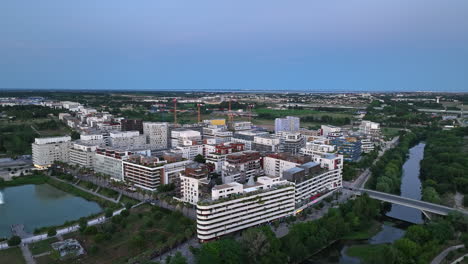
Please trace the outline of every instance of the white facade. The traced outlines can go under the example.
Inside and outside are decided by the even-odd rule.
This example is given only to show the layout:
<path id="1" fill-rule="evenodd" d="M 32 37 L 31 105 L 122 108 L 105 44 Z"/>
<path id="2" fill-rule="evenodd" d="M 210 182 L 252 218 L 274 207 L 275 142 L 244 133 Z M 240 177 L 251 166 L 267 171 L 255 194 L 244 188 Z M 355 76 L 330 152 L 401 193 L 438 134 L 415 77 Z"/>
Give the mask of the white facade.
<path id="1" fill-rule="evenodd" d="M 34 166 L 38 168 L 45 168 L 50 166 L 56 161 L 68 162 L 69 158 L 69 150 L 71 138 L 72 137 L 66 136 L 62 137 L 56 137 L 40 138 L 36 138 L 34 143 L 32 145 L 32 158 Z"/>
<path id="2" fill-rule="evenodd" d="M 330 136 L 328 135 L 332 134 L 336 135 L 341 134 L 341 128 L 339 127 L 327 125 L 321 125 L 321 135 L 325 137 Z"/>
<path id="3" fill-rule="evenodd" d="M 235 122 L 229 123 L 228 128 L 229 126 L 229 129 L 236 132 L 239 131 L 251 130 L 252 128 L 252 123 L 248 121 L 237 121 Z"/>
<path id="4" fill-rule="evenodd" d="M 168 147 L 168 123 L 162 122 L 164 123 L 154 122 L 143 122 L 143 132 L 147 139 L 147 142 L 152 150 L 167 149 Z"/>
<path id="5" fill-rule="evenodd" d="M 69 163 L 75 165 L 88 168 L 94 168 L 95 152 L 97 147 L 96 145 L 92 145 L 80 142 L 73 142 L 69 150 Z"/>
<path id="6" fill-rule="evenodd" d="M 117 181 L 123 181 L 123 163 L 122 159 L 119 159 L 96 153 L 95 155 L 94 166 L 94 171 L 100 173 L 110 176 L 113 179 Z"/>
<path id="7" fill-rule="evenodd" d="M 298 132 L 300 127 L 300 117 L 288 116 L 284 118 L 276 118 L 275 121 L 275 133 L 286 132 Z"/>
<path id="8" fill-rule="evenodd" d="M 264 163 L 264 170 L 266 175 L 269 176 L 278 177 L 282 177 L 284 171 L 297 166 L 301 164 L 289 161 L 271 157 L 266 156 L 268 157 L 264 157 L 263 161 Z"/>
<path id="9" fill-rule="evenodd" d="M 182 154 L 182 157 L 186 159 L 193 160 L 198 154 L 203 155 L 203 145 L 187 145 L 183 146 L 179 146 L 172 150 L 176 153 L 178 153 Z"/>
<path id="10" fill-rule="evenodd" d="M 109 133 L 109 145 L 113 147 L 125 147 L 140 148 L 145 147 L 146 143 L 146 136 L 144 135 L 140 135 L 138 131 L 113 131 Z"/>
<path id="11" fill-rule="evenodd" d="M 176 129 L 171 131 L 171 144 L 172 148 L 185 145 L 193 145 L 193 142 L 201 142 L 201 133 L 198 131 L 187 129 Z"/>
<path id="12" fill-rule="evenodd" d="M 233 183 L 216 186 L 212 189 L 212 201 L 199 201 L 197 205 L 197 236 L 202 241 L 210 240 L 231 233 L 288 216 L 294 213 L 294 186 L 287 182 L 267 177 L 259 177 L 257 184 L 253 186 L 244 186 L 238 183 Z M 239 198 L 228 198 L 234 194 L 239 195 Z"/>

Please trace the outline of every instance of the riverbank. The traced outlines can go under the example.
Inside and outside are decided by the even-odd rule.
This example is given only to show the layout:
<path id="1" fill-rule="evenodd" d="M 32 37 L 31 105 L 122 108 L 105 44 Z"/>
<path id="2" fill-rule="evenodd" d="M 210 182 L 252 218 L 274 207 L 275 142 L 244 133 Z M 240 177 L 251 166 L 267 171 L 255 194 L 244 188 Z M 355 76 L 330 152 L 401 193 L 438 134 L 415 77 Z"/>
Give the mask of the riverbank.
<path id="1" fill-rule="evenodd" d="M 8 181 L 4 181 L 3 179 L 0 179 L 0 188 L 17 186 L 29 184 L 43 184 L 47 182 L 47 176 L 42 174 L 37 174 L 36 172 L 36 174 L 24 176 L 15 177 Z"/>

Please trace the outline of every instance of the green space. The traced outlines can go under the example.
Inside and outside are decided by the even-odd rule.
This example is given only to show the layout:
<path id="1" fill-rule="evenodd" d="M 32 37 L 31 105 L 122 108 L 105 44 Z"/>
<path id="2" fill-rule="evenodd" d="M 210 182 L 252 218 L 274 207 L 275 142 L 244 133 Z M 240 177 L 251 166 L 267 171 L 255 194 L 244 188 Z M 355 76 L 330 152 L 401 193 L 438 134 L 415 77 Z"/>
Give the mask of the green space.
<path id="1" fill-rule="evenodd" d="M 350 233 L 349 234 L 342 237 L 343 240 L 363 240 L 372 238 L 374 236 L 382 230 L 382 225 L 383 224 L 378 221 L 372 221 L 374 222 L 370 223 L 367 229 L 358 230 Z"/>
<path id="2" fill-rule="evenodd" d="M 456 191 L 466 195 L 468 194 L 468 156 L 467 154 L 468 128 L 457 128 L 448 131 L 438 130 L 429 132 L 427 137 L 424 158 L 421 162 L 421 178 L 423 181 L 423 200 L 435 203 L 441 203 L 448 204 L 452 203 L 450 197 L 443 197 L 449 193 L 453 195 Z"/>
<path id="3" fill-rule="evenodd" d="M 110 189 L 104 188 L 101 187 L 98 192 L 100 194 L 113 199 L 117 199 L 119 194 L 118 192 Z"/>
<path id="4" fill-rule="evenodd" d="M 401 134 L 398 145 L 395 147 L 386 151 L 374 165 L 373 164 L 370 169 L 372 174 L 365 187 L 388 193 L 399 193 L 400 189 L 402 172 L 402 167 L 407 157 L 410 148 L 424 137 L 424 130 L 418 130 L 414 129 L 414 132 L 405 132 Z"/>
<path id="5" fill-rule="evenodd" d="M 1 263 L 10 264 L 21 264 L 26 263 L 24 259 L 20 248 L 18 247 L 15 247 L 7 249 L 1 250 L 0 251 L 0 257 Z"/>
<path id="6" fill-rule="evenodd" d="M 51 238 L 34 243 L 30 244 L 29 247 L 32 254 L 32 255 L 36 255 L 44 253 L 52 250 L 51 243 L 58 241 L 58 239 L 54 237 L 55 238 Z"/>
<path id="7" fill-rule="evenodd" d="M 73 260 L 62 261 L 54 260 L 52 256 L 42 257 L 39 263 L 90 263 L 109 264 L 130 263 L 142 263 L 149 260 L 150 254 L 156 251 L 163 252 L 175 246 L 192 237 L 195 233 L 195 225 L 193 221 L 184 217 L 180 212 L 172 212 L 163 208 L 153 207 L 149 205 L 144 205 L 139 207 L 130 209 L 129 214 L 123 213 L 122 215 L 112 217 L 110 221 L 102 225 L 96 226 L 83 226 L 81 231 L 65 235 L 64 238 L 74 238 L 81 242 L 87 253 L 86 255 Z"/>
<path id="8" fill-rule="evenodd" d="M 48 178 L 47 176 L 36 171 L 34 171 L 32 175 L 23 176 L 17 177 L 12 177 L 12 180 L 6 181 L 1 178 L 0 179 L 0 187 L 10 187 L 23 185 L 30 184 L 43 184 L 47 182 Z"/>
<path id="9" fill-rule="evenodd" d="M 393 253 L 390 251 L 391 247 L 385 244 L 379 244 L 375 245 L 368 244 L 364 245 L 357 245 L 349 247 L 346 252 L 348 256 L 359 258 L 365 262 L 363 263 L 383 263 L 381 264 L 389 263 L 393 263 L 391 262 L 376 262 L 381 260 L 380 256 Z"/>
<path id="10" fill-rule="evenodd" d="M 384 127 L 382 127 L 382 132 L 383 136 L 387 139 L 391 139 L 400 134 L 400 128 Z"/>
<path id="11" fill-rule="evenodd" d="M 9 118 L 0 120 L 0 153 L 10 157 L 15 157 L 19 155 L 31 154 L 31 145 L 36 137 L 43 137 L 68 135 L 72 132 L 65 124 L 59 121 L 57 117 L 60 110 L 39 106 L 34 106 L 0 106 L 0 113 L 6 114 Z"/>

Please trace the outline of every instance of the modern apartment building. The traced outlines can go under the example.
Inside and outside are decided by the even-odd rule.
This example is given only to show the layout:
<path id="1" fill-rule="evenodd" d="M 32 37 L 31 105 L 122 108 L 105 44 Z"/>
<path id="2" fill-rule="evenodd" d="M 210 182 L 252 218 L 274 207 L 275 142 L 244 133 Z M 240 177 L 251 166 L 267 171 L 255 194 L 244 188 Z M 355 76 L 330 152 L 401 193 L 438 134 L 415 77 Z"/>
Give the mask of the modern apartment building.
<path id="1" fill-rule="evenodd" d="M 196 205 L 200 198 L 207 195 L 211 189 L 210 182 L 208 178 L 209 170 L 207 166 L 199 163 L 194 162 L 187 165 L 184 171 L 180 175 L 180 183 L 179 187 L 180 201 L 187 202 Z"/>
<path id="2" fill-rule="evenodd" d="M 121 130 L 124 131 L 139 131 L 140 134 L 143 134 L 143 122 L 142 120 L 132 119 L 123 119 L 121 122 Z"/>
<path id="3" fill-rule="evenodd" d="M 160 185 L 164 176 L 164 166 L 167 162 L 155 157 L 149 157 L 141 155 L 131 155 L 126 159 L 122 161 L 123 167 L 123 178 L 125 182 L 133 185 L 133 186 L 152 191 L 156 191 L 158 186 Z"/>
<path id="4" fill-rule="evenodd" d="M 200 132 L 195 130 L 184 128 L 178 128 L 171 130 L 171 147 L 174 148 L 180 146 L 185 146 L 198 145 L 202 143 L 202 137 Z"/>
<path id="5" fill-rule="evenodd" d="M 355 137 L 341 137 L 331 140 L 332 144 L 336 146 L 337 150 L 337 153 L 344 156 L 344 160 L 347 161 L 357 161 L 359 158 L 361 154 L 361 141 Z"/>
<path id="6" fill-rule="evenodd" d="M 233 153 L 226 156 L 226 158 L 222 168 L 222 175 L 223 183 L 237 182 L 244 183 L 250 179 L 260 175 L 264 172 L 261 167 L 261 157 L 259 152 L 255 151 L 245 151 L 243 152 Z"/>
<path id="7" fill-rule="evenodd" d="M 123 160 L 127 159 L 129 155 L 139 154 L 151 156 L 151 151 L 146 149 L 133 150 L 131 149 L 122 149 L 106 147 L 98 147 L 96 150 L 94 164 L 94 171 L 100 173 L 110 176 L 112 180 L 120 181 L 124 181 L 123 174 Z"/>
<path id="8" fill-rule="evenodd" d="M 280 138 L 272 135 L 262 135 L 258 136 L 255 136 L 254 139 L 252 146 L 252 150 L 255 150 L 260 152 L 271 153 L 278 152 L 280 147 Z"/>
<path id="9" fill-rule="evenodd" d="M 36 138 L 34 143 L 32 143 L 32 157 L 33 163 L 36 168 L 44 169 L 52 165 L 56 161 L 68 162 L 69 158 L 69 152 L 71 137 L 69 136 L 64 136 L 62 137 L 54 137 L 40 138 Z"/>
<path id="10" fill-rule="evenodd" d="M 282 152 L 288 152 L 293 154 L 297 154 L 299 153 L 301 148 L 305 147 L 306 143 L 306 138 L 300 133 L 284 132 L 280 132 L 281 137 L 280 142 L 280 146 L 279 150 Z"/>
<path id="11" fill-rule="evenodd" d="M 265 175 L 273 177 L 283 177 L 283 172 L 291 168 L 293 168 L 305 163 L 309 162 L 312 158 L 309 156 L 303 156 L 293 155 L 289 153 L 279 153 L 275 154 L 269 154 L 263 158 L 263 167 Z"/>
<path id="12" fill-rule="evenodd" d="M 372 140 L 376 140 L 380 139 L 381 135 L 380 124 L 378 123 L 366 120 L 363 120 L 360 125 L 359 128 L 359 132 Z"/>
<path id="13" fill-rule="evenodd" d="M 296 208 L 304 208 L 315 203 L 317 198 L 328 192 L 342 187 L 342 178 L 343 158 L 341 155 L 327 154 L 329 155 L 315 156 L 313 161 L 305 163 L 296 167 L 291 168 L 283 172 L 283 179 L 295 184 L 295 198 Z"/>
<path id="14" fill-rule="evenodd" d="M 263 176 L 258 178 L 257 182 L 251 185 L 244 185 L 234 182 L 213 187 L 211 191 L 211 198 L 198 201 L 197 206 L 197 235 L 199 240 L 203 242 L 211 240 L 221 236 L 245 229 L 254 226 L 270 222 L 290 215 L 294 213 L 295 205 L 294 194 L 295 196 L 294 185 L 278 178 L 272 178 Z"/>
<path id="15" fill-rule="evenodd" d="M 98 147 L 98 145 L 90 143 L 88 143 L 80 141 L 75 141 L 71 143 L 71 146 L 69 150 L 69 162 L 70 164 L 75 165 L 82 167 L 94 169 L 95 152 Z"/>
<path id="16" fill-rule="evenodd" d="M 234 132 L 251 130 L 252 128 L 252 123 L 248 121 L 236 121 L 228 123 L 228 128 L 232 131 Z"/>
<path id="17" fill-rule="evenodd" d="M 168 123 L 164 122 L 143 122 L 143 132 L 146 137 L 147 143 L 152 150 L 156 150 L 167 149 L 169 141 L 168 142 L 169 128 Z"/>
<path id="18" fill-rule="evenodd" d="M 146 144 L 146 136 L 144 135 L 140 135 L 139 131 L 113 131 L 109 132 L 109 146 L 116 148 L 144 148 Z"/>
<path id="19" fill-rule="evenodd" d="M 284 118 L 276 118 L 275 121 L 275 132 L 276 134 L 282 132 L 298 132 L 300 128 L 300 118 L 298 117 L 291 116 L 287 116 Z"/>

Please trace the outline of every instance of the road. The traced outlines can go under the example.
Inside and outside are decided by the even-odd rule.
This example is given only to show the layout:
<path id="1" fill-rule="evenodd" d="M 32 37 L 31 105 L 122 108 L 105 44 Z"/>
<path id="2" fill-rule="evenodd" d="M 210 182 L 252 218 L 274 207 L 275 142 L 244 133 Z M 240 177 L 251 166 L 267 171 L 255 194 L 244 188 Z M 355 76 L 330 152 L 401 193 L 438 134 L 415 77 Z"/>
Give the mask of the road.
<path id="1" fill-rule="evenodd" d="M 445 258 L 448 254 L 450 252 L 456 250 L 460 248 L 464 248 L 464 245 L 462 244 L 460 245 L 452 246 L 448 248 L 443 251 L 437 256 L 432 260 L 431 264 L 440 264 Z"/>

